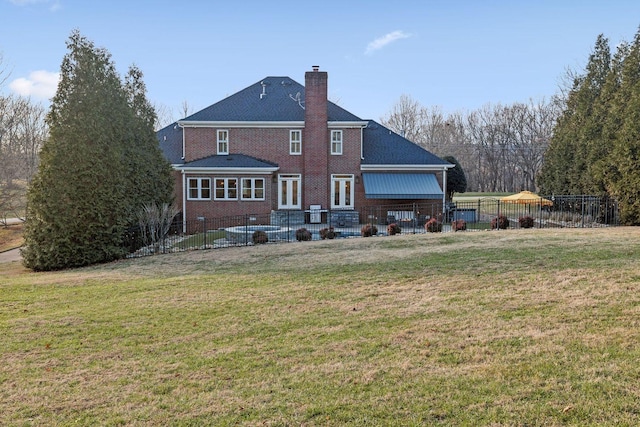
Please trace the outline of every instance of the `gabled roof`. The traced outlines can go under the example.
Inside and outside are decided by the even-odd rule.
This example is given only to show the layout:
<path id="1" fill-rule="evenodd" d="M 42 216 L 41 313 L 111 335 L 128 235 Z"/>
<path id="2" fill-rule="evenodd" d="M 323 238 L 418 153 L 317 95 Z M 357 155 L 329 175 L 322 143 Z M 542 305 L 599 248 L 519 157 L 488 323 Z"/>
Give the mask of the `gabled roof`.
<path id="1" fill-rule="evenodd" d="M 254 168 L 263 168 L 276 170 L 280 167 L 275 163 L 259 159 L 243 154 L 231 154 L 227 155 L 214 155 L 184 163 L 181 167 L 185 169 L 196 168 L 216 169 L 235 168 L 249 169 Z"/>
<path id="2" fill-rule="evenodd" d="M 377 122 L 371 120 L 363 132 L 363 158 L 361 162 L 362 165 L 432 165 L 444 167 L 451 164 L 441 159 L 425 149 L 390 130 Z"/>
<path id="3" fill-rule="evenodd" d="M 181 120 L 180 123 L 187 122 L 234 122 L 238 121 L 255 122 L 304 121 L 305 87 L 288 77 L 273 77 L 267 77 L 244 89 L 212 105 Z M 363 121 L 360 118 L 329 101 L 327 107 L 329 121 Z"/>

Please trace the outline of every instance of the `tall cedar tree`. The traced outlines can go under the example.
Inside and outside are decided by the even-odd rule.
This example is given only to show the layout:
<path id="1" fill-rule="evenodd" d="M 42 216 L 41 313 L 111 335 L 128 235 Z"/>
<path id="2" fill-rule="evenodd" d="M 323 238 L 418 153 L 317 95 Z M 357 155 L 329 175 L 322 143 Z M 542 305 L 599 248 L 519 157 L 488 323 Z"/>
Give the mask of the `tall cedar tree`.
<path id="1" fill-rule="evenodd" d="M 612 101 L 611 109 L 619 120 L 617 131 L 610 154 L 604 167 L 605 183 L 610 194 L 619 201 L 621 220 L 626 225 L 640 225 L 640 29 L 636 34 L 633 42 L 627 52 L 622 64 L 621 81 L 620 87 Z M 615 123 L 608 126 L 615 126 Z"/>
<path id="2" fill-rule="evenodd" d="M 115 69 L 111 56 L 105 49 L 98 48 L 75 30 L 67 42 L 68 53 L 64 56 L 61 67 L 61 79 L 46 120 L 51 134 L 42 149 L 40 167 L 28 191 L 28 209 L 25 230 L 25 246 L 22 252 L 24 264 L 33 270 L 51 270 L 81 266 L 122 258 L 126 253 L 123 243 L 126 227 L 133 223 L 134 212 L 141 204 L 137 193 L 154 194 L 133 186 L 143 181 L 136 174 L 145 172 L 132 169 L 131 164 L 140 164 L 148 160 L 138 160 L 136 156 L 143 150 L 134 149 L 132 145 L 150 141 L 147 136 L 153 133 L 148 120 L 145 126 L 129 102 L 130 97 Z M 164 189 L 163 196 L 170 193 L 171 189 Z M 165 169 L 166 161 L 158 166 Z"/>
<path id="3" fill-rule="evenodd" d="M 454 165 L 455 166 L 447 171 L 447 200 L 451 201 L 453 196 L 455 192 L 461 193 L 465 193 L 467 186 L 467 182 L 465 173 L 463 169 L 455 157 L 451 156 L 446 156 L 442 158 L 442 159 Z"/>
<path id="4" fill-rule="evenodd" d="M 132 131 L 131 142 L 125 145 L 127 175 L 130 179 L 129 204 L 129 218 L 136 218 L 143 206 L 169 204 L 173 201 L 173 180 L 171 167 L 162 154 L 154 130 L 157 117 L 154 109 L 146 97 L 146 87 L 142 79 L 142 73 L 137 67 L 131 66 L 125 78 L 125 87 L 128 103 L 133 113 L 133 123 L 129 126 Z"/>
<path id="5" fill-rule="evenodd" d="M 586 69 L 586 74 L 575 79 L 566 101 L 566 106 L 554 129 L 554 132 L 547 150 L 538 183 L 543 194 L 592 194 L 596 189 L 592 177 L 592 165 L 588 162 L 593 157 L 590 153 L 601 139 L 601 124 L 594 115 L 593 109 L 608 76 L 611 59 L 608 41 L 602 34 L 597 39 L 594 50 L 590 56 Z"/>

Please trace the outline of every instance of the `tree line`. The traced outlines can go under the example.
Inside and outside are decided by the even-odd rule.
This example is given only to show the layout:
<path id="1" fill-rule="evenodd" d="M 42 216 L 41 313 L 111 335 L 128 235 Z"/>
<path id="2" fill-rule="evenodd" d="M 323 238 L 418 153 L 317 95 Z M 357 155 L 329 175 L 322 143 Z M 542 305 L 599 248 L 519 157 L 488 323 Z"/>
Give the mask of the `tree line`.
<path id="1" fill-rule="evenodd" d="M 384 125 L 435 154 L 441 157 L 450 156 L 458 161 L 466 176 L 467 191 L 490 192 L 515 192 L 523 190 L 537 191 L 536 179 L 542 167 L 545 152 L 552 136 L 555 123 L 561 110 L 561 104 L 555 96 L 551 101 L 520 103 L 509 105 L 486 105 L 480 109 L 466 113 L 445 114 L 437 107 L 424 107 L 407 95 L 402 95 L 390 113 L 381 120 Z"/>
<path id="2" fill-rule="evenodd" d="M 8 216 L 15 217 L 24 217 L 24 194 L 31 179 L 37 170 L 38 166 L 40 149 L 47 136 L 47 127 L 44 120 L 45 110 L 41 104 L 34 103 L 30 99 L 13 95 L 4 96 L 0 94 L 0 221 L 4 221 Z M 4 73 L 0 70 L 0 84 L 7 79 L 2 77 Z M 2 61 L 0 56 L 0 66 Z"/>
<path id="3" fill-rule="evenodd" d="M 640 29 L 631 43 L 620 43 L 612 55 L 608 39 L 603 35 L 598 36 L 584 71 L 574 76 L 566 97 L 565 106 L 554 130 L 539 179 L 540 188 L 547 193 L 592 194 L 615 198 L 619 202 L 621 223 L 629 225 L 640 225 Z"/>

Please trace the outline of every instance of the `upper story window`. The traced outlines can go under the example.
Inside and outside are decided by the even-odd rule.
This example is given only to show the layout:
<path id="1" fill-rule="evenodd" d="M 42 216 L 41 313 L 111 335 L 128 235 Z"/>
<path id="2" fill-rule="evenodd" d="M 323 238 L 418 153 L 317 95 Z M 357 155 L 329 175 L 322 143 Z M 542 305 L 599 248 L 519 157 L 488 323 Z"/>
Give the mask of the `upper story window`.
<path id="1" fill-rule="evenodd" d="M 300 155 L 302 150 L 301 146 L 302 142 L 301 138 L 302 132 L 301 130 L 291 130 L 290 133 L 290 154 L 293 155 Z"/>
<path id="2" fill-rule="evenodd" d="M 334 155 L 340 155 L 342 154 L 343 146 L 343 135 L 342 130 L 332 130 L 331 133 L 331 154 Z"/>
<path id="3" fill-rule="evenodd" d="M 188 187 L 187 196 L 188 200 L 211 200 L 211 184 L 209 178 L 188 178 Z"/>
<path id="4" fill-rule="evenodd" d="M 229 134 L 227 130 L 217 130 L 217 155 L 225 155 L 229 154 Z"/>
<path id="5" fill-rule="evenodd" d="M 238 178 L 215 178 L 215 187 L 214 200 L 237 200 L 238 196 Z"/>

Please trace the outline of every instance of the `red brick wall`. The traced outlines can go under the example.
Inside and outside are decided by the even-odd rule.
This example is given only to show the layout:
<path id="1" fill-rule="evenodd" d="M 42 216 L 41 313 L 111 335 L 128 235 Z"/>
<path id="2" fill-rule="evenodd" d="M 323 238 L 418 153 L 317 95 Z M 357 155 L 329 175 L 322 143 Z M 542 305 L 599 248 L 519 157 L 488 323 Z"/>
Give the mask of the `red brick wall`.
<path id="1" fill-rule="evenodd" d="M 273 183 L 270 175 L 254 175 L 230 174 L 217 174 L 216 175 L 187 173 L 185 178 L 194 177 L 202 177 L 211 179 L 211 200 L 186 200 L 187 221 L 191 221 L 195 220 L 199 217 L 212 218 L 216 218 L 249 214 L 267 214 L 271 212 L 273 204 L 277 204 L 275 197 L 274 187 L 277 187 L 277 183 Z M 259 201 L 241 200 L 241 178 L 264 178 L 265 182 L 265 201 Z M 238 200 L 214 200 L 215 185 L 214 182 L 215 178 L 223 178 L 227 177 L 238 178 Z"/>

